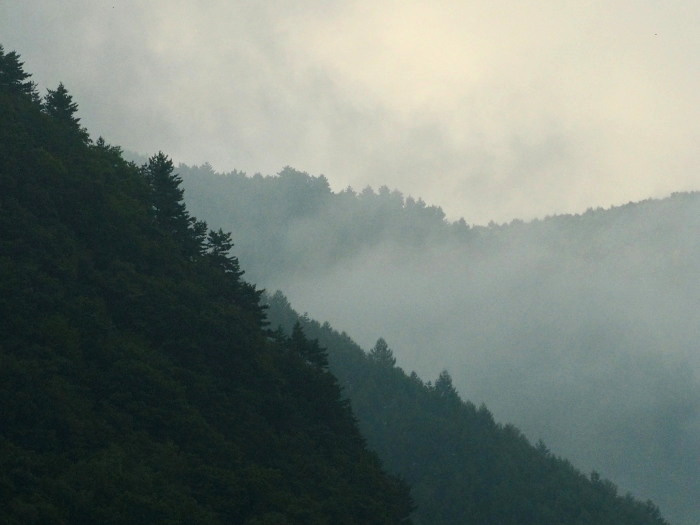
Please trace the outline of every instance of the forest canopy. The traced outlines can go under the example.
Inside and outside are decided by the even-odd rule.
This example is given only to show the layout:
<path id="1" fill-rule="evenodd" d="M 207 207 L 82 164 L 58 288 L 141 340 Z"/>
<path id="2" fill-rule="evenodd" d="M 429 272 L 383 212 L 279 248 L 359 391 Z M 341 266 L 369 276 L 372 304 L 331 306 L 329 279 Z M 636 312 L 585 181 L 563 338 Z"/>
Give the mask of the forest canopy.
<path id="1" fill-rule="evenodd" d="M 488 409 L 462 400 L 450 372 L 444 369 L 433 383 L 405 373 L 384 337 L 366 354 L 348 336 L 295 313 L 282 294 L 267 297 L 245 277 L 261 270 L 238 261 L 235 233 L 195 217 L 185 203 L 184 180 L 167 153 L 157 152 L 140 165 L 125 160 L 120 148 L 90 137 L 77 116 L 78 105 L 62 83 L 41 97 L 17 54 L 0 48 L 0 300 L 0 468 L 0 505 L 5 523 L 149 523 L 172 522 L 265 524 L 379 523 L 552 524 L 556 523 L 665 524 L 656 505 L 618 494 L 615 486 L 596 473 L 584 476 L 540 442 L 534 448 L 515 426 L 497 424 Z M 441 210 L 390 194 L 382 196 L 423 218 L 414 225 L 395 221 L 419 245 L 433 230 L 414 226 L 444 224 Z M 288 208 L 300 216 L 312 209 L 292 198 L 294 193 L 320 203 L 328 185 L 289 171 Z M 348 191 L 347 199 L 366 199 L 368 220 L 378 220 L 374 191 L 360 197 Z M 457 235 L 470 235 L 469 227 L 457 224 Z"/>
<path id="2" fill-rule="evenodd" d="M 270 336 L 258 288 L 243 279 L 230 235 L 192 217 L 185 206 L 179 178 L 168 155 L 156 153 L 142 167 L 125 161 L 118 147 L 90 139 L 75 117 L 78 107 L 63 84 L 40 98 L 16 53 L 0 50 L 0 350 L 0 503 L 4 523 L 356 523 L 401 523 L 407 521 L 413 507 L 406 484 L 382 471 L 378 459 L 366 447 L 335 378 L 325 369 L 322 350 L 299 329 L 291 339 Z"/>

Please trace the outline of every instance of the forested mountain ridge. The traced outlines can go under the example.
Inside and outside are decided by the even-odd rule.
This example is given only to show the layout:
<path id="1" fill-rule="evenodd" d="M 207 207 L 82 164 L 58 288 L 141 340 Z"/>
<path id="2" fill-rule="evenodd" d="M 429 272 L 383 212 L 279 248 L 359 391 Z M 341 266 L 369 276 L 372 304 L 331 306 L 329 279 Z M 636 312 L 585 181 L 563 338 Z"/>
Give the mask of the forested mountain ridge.
<path id="1" fill-rule="evenodd" d="M 273 337 L 265 328 L 265 315 L 258 289 L 244 280 L 237 258 L 230 254 L 231 236 L 193 218 L 183 204 L 180 181 L 169 158 L 160 152 L 141 167 L 124 161 L 119 148 L 91 139 L 76 117 L 77 106 L 63 84 L 40 98 L 17 54 L 0 48 L 0 460 L 0 521 L 7 523 L 237 523 L 246 524 L 407 523 L 412 506 L 407 485 L 382 471 L 376 455 L 368 451 L 335 379 L 325 367 L 325 354 L 299 331 L 292 337 Z"/>
<path id="2" fill-rule="evenodd" d="M 215 173 L 208 165 L 195 168 L 180 165 L 188 203 L 214 226 L 235 229 L 239 257 L 262 287 L 282 290 L 298 310 L 341 327 L 368 349 L 381 333 L 393 346 L 401 365 L 427 379 L 448 368 L 457 389 L 468 399 L 486 403 L 500 421 L 510 421 L 535 440 L 542 438 L 550 447 L 587 473 L 594 469 L 637 496 L 657 502 L 673 523 L 694 525 L 700 517 L 696 494 L 700 493 L 700 359 L 696 348 L 700 335 L 700 242 L 700 192 L 678 193 L 668 197 L 527 222 L 482 226 L 447 221 L 441 210 L 389 189 L 333 192 L 324 176 L 312 176 L 287 167 L 275 176 Z"/>
<path id="3" fill-rule="evenodd" d="M 257 175 L 250 177 L 236 171 L 222 175 L 216 173 L 208 166 L 190 167 L 180 164 L 177 171 L 182 175 L 188 205 L 206 214 L 214 224 L 236 221 L 242 238 L 238 241 L 244 251 L 238 255 L 244 263 L 258 268 L 256 278 L 266 278 L 278 274 L 322 272 L 336 263 L 397 236 L 419 247 L 431 238 L 444 238 L 450 235 L 469 235 L 470 231 L 466 224 L 459 222 L 448 228 L 441 208 L 426 205 L 421 199 L 405 198 L 398 192 L 382 187 L 377 194 L 369 187 L 358 194 L 350 188 L 338 193 L 333 193 L 325 176 L 314 177 L 288 167 L 275 177 Z M 314 257 L 309 260 L 304 258 L 302 244 L 313 242 Z M 266 250 L 270 246 L 278 246 L 276 256 L 271 258 Z"/>
<path id="4" fill-rule="evenodd" d="M 230 254 L 231 236 L 194 218 L 183 204 L 179 178 L 167 156 L 156 153 L 141 167 L 125 162 L 119 148 L 89 138 L 76 116 L 77 107 L 63 85 L 40 98 L 15 54 L 0 50 L 0 410 L 4 418 L 0 433 L 0 506 L 4 522 L 101 523 L 201 522 L 212 523 L 399 523 L 407 520 L 412 507 L 406 484 L 382 472 L 376 456 L 366 449 L 349 408 L 326 364 L 332 357 L 299 326 L 288 334 L 266 330 L 259 289 L 242 279 L 241 264 Z M 466 523 L 541 523 L 542 509 L 571 509 L 567 500 L 548 505 L 549 491 L 533 502 L 523 497 L 510 506 L 499 503 L 513 491 L 483 493 L 473 500 L 481 504 L 456 518 Z M 654 506 L 614 496 L 608 483 L 578 475 L 591 508 L 577 515 L 581 524 L 595 516 L 621 523 L 664 523 Z M 408 429 L 431 428 L 433 409 L 479 424 L 489 438 L 503 437 L 487 411 L 466 403 L 430 402 L 430 396 L 455 400 L 448 375 L 442 375 L 433 388 L 414 377 L 406 390 L 420 400 L 425 418 Z M 496 467 L 504 483 L 513 465 L 508 457 L 499 457 L 459 426 L 459 444 L 476 453 L 463 456 L 463 466 L 482 473 Z M 439 470 L 416 486 L 450 520 L 452 498 L 459 498 L 459 485 Z M 403 419 L 389 403 L 376 406 L 373 396 L 384 398 L 392 389 L 381 390 L 382 375 L 352 369 L 359 392 L 367 392 L 364 407 L 378 410 L 376 417 Z M 387 388 L 406 380 L 379 344 L 372 358 L 394 371 Z M 515 429 L 508 426 L 506 441 L 537 455 Z M 420 448 L 422 454 L 442 458 L 448 450 Z M 355 356 L 366 357 L 345 337 Z M 397 451 L 412 453 L 405 440 Z M 476 466 L 481 457 L 486 471 Z"/>
<path id="5" fill-rule="evenodd" d="M 337 332 L 327 323 L 322 324 L 296 313 L 281 292 L 266 297 L 271 324 L 290 334 L 298 326 L 328 349 L 329 366 L 339 379 L 358 419 L 362 433 L 389 469 L 409 482 L 418 507 L 413 520 L 418 524 L 483 524 L 505 525 L 514 524 L 621 525 L 664 524 L 658 509 L 652 502 L 642 503 L 628 495 L 620 496 L 615 485 L 594 472 L 587 478 L 567 461 L 553 455 L 541 441 L 533 447 L 515 426 L 496 424 L 488 408 L 461 400 L 448 372 L 443 371 L 434 382 L 425 383 L 413 373 L 409 376 L 398 366 L 391 350 L 381 337 L 367 354 L 346 334 Z"/>
<path id="6" fill-rule="evenodd" d="M 382 243 L 391 243 L 423 249 L 431 245 L 458 242 L 471 247 L 473 252 L 493 250 L 501 244 L 543 242 L 551 249 L 568 249 L 574 255 L 596 256 L 614 251 L 617 243 L 632 244 L 643 238 L 670 242 L 681 237 L 678 232 L 694 232 L 699 226 L 700 192 L 676 193 L 665 199 L 654 199 L 603 209 L 590 209 L 581 214 L 551 216 L 527 222 L 515 220 L 508 224 L 469 225 L 462 219 L 452 222 L 447 220 L 441 208 L 383 186 L 377 190 L 367 187 L 358 192 L 349 187 L 339 193 L 332 190 L 325 176 L 315 176 L 287 167 L 274 176 L 248 176 L 240 171 L 218 174 L 207 164 L 198 167 L 180 164 L 177 171 L 182 175 L 188 205 L 197 215 L 209 217 L 212 223 L 236 225 L 241 260 L 267 273 L 256 276 L 260 281 L 277 274 L 322 272 L 347 258 L 358 255 Z M 313 242 L 314 257 L 307 259 L 300 247 L 305 242 Z M 265 248 L 271 245 L 278 246 L 277 258 L 271 259 Z M 675 246 L 664 246 L 666 253 L 679 257 Z"/>

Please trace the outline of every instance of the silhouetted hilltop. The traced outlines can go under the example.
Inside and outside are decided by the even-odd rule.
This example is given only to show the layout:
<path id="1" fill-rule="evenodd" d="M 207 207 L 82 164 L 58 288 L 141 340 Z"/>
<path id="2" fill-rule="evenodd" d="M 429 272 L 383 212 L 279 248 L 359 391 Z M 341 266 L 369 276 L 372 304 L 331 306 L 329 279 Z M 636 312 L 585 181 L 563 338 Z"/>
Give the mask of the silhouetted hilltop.
<path id="1" fill-rule="evenodd" d="M 167 156 L 159 152 L 140 168 L 124 160 L 118 147 L 91 140 L 76 116 L 77 106 L 63 85 L 40 98 L 16 54 L 0 49 L 0 355 L 0 511 L 3 523 L 239 523 L 243 524 L 318 523 L 403 523 L 413 508 L 406 485 L 383 472 L 375 455 L 367 450 L 334 377 L 326 369 L 320 348 L 298 331 L 293 338 L 272 338 L 265 328 L 264 308 L 259 304 L 260 291 L 243 279 L 237 258 L 230 254 L 231 236 L 193 218 L 183 204 L 179 178 Z"/>
<path id="2" fill-rule="evenodd" d="M 597 470 L 640 498 L 652 498 L 676 524 L 694 524 L 698 517 L 696 495 L 700 490 L 700 472 L 696 459 L 700 454 L 700 360 L 698 356 L 700 273 L 700 193 L 679 193 L 665 198 L 531 221 L 479 226 L 447 221 L 440 209 L 386 188 L 333 192 L 326 179 L 286 168 L 275 176 L 214 173 L 209 167 L 180 167 L 189 204 L 213 224 L 234 230 L 242 263 L 266 289 L 281 289 L 297 309 L 341 327 L 368 349 L 380 334 L 391 342 L 400 364 L 427 379 L 448 368 L 455 386 L 468 399 L 486 403 L 500 421 L 510 421 L 536 440 L 540 438 L 583 471 Z"/>
<path id="3" fill-rule="evenodd" d="M 565 460 L 552 454 L 541 440 L 533 447 L 514 425 L 498 425 L 487 408 L 461 399 L 448 372 L 444 370 L 434 382 L 425 383 L 413 373 L 409 377 L 396 363 L 393 353 L 381 337 L 367 354 L 346 333 L 338 333 L 327 323 L 322 324 L 296 313 L 282 293 L 278 292 L 267 298 L 270 322 L 290 334 L 295 323 L 300 323 L 306 333 L 327 347 L 331 370 L 337 375 L 358 419 L 362 433 L 389 469 L 409 481 L 418 507 L 413 521 L 424 524 L 560 524 L 624 524 L 665 523 L 652 502 L 641 503 L 630 496 L 619 496 L 616 485 L 594 472 L 587 478 Z"/>

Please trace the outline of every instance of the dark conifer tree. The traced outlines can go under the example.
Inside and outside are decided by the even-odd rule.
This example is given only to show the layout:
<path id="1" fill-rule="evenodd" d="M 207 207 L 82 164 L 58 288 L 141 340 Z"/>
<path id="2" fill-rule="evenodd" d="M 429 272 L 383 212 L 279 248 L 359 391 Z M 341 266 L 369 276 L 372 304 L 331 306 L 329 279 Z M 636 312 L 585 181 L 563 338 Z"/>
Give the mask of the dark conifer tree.
<path id="1" fill-rule="evenodd" d="M 160 152 L 150 158 L 147 164 L 143 168 L 144 176 L 151 189 L 152 207 L 156 225 L 166 234 L 170 236 L 180 244 L 184 254 L 192 257 L 201 255 L 205 239 L 206 224 L 191 217 L 186 208 L 183 198 L 184 191 L 181 187 L 182 179 L 174 170 L 173 161 L 165 153 Z"/>
<path id="2" fill-rule="evenodd" d="M 203 244 L 206 256 L 215 268 L 220 271 L 225 279 L 220 282 L 219 293 L 230 296 L 233 301 L 254 317 L 254 324 L 261 327 L 267 326 L 265 308 L 260 301 L 263 290 L 258 290 L 256 286 L 243 280 L 242 277 L 245 272 L 241 269 L 238 258 L 230 253 L 234 245 L 231 239 L 231 233 L 219 229 L 218 231 L 210 230 Z M 199 226 L 199 222 L 195 222 L 193 227 L 194 231 Z M 205 228 L 207 223 L 202 223 Z"/>
<path id="3" fill-rule="evenodd" d="M 27 80 L 32 76 L 24 71 L 23 64 L 19 59 L 19 56 L 14 50 L 6 54 L 2 45 L 0 45 L 0 90 L 17 94 L 30 98 L 34 102 L 39 102 L 39 97 L 36 88 L 36 84 L 32 81 Z"/>
<path id="4" fill-rule="evenodd" d="M 449 398 L 458 398 L 458 393 L 456 389 L 453 384 L 452 379 L 450 375 L 447 370 L 443 370 L 440 374 L 433 387 L 435 392 L 442 397 Z"/>
<path id="5" fill-rule="evenodd" d="M 326 349 L 320 347 L 317 339 L 309 340 L 304 333 L 300 323 L 297 321 L 293 326 L 291 335 L 288 341 L 288 345 L 291 350 L 299 354 L 309 363 L 325 370 L 328 366 L 328 358 Z"/>
<path id="6" fill-rule="evenodd" d="M 201 256 L 205 253 L 207 245 L 207 238 L 208 226 L 205 220 L 198 220 L 195 218 L 191 218 L 190 223 L 190 230 L 191 238 L 190 243 L 192 247 L 193 255 Z"/>
<path id="7" fill-rule="evenodd" d="M 159 225 L 173 232 L 187 229 L 189 225 L 189 217 L 183 202 L 183 190 L 180 186 L 182 181 L 178 174 L 174 174 L 174 166 L 172 160 L 162 152 L 150 157 L 144 169 L 145 177 L 152 190 L 153 212 Z"/>
<path id="8" fill-rule="evenodd" d="M 237 258 L 229 254 L 234 245 L 231 239 L 231 233 L 219 229 L 218 231 L 210 230 L 208 234 L 206 243 L 207 247 L 207 252 L 214 264 L 224 270 L 224 272 L 240 277 L 243 273 Z"/>
<path id="9" fill-rule="evenodd" d="M 320 349 L 317 342 L 302 341 L 307 358 L 285 351 L 261 329 L 262 312 L 254 286 L 241 281 L 237 261 L 229 252 L 231 237 L 219 230 L 207 240 L 207 225 L 190 217 L 182 204 L 182 191 L 169 159 L 159 153 L 141 170 L 121 157 L 120 151 L 101 140 L 87 144 L 40 105 L 30 102 L 17 88 L 27 77 L 15 75 L 19 80 L 0 87 L 0 449 L 0 523 L 42 523 L 269 523 L 404 523 L 413 508 L 406 485 L 382 472 L 376 456 L 367 450 L 333 375 L 311 363 Z M 64 96 L 65 117 L 72 117 L 72 100 Z"/>
<path id="10" fill-rule="evenodd" d="M 80 126 L 80 120 L 76 115 L 78 108 L 78 104 L 73 101 L 72 97 L 68 92 L 63 83 L 59 83 L 58 87 L 54 90 L 48 89 L 43 103 L 44 109 L 47 114 L 65 125 L 80 136 L 84 141 L 88 141 L 89 136 L 86 130 Z"/>
<path id="11" fill-rule="evenodd" d="M 409 377 L 398 367 L 388 367 L 373 356 L 386 355 L 383 342 L 377 344 L 370 354 L 366 354 L 347 334 L 334 331 L 327 323 L 321 324 L 295 312 L 281 293 L 276 293 L 270 300 L 269 319 L 299 337 L 303 330 L 292 326 L 298 320 L 308 337 L 318 338 L 320 344 L 328 348 L 331 372 L 338 376 L 369 445 L 378 453 L 386 468 L 405 478 L 411 485 L 417 508 L 413 518 L 417 524 L 451 524 L 546 525 L 576 524 L 617 525 L 668 525 L 652 502 L 642 503 L 629 495 L 620 496 L 614 484 L 595 473 L 589 477 L 576 470 L 569 462 L 552 454 L 542 442 L 532 446 L 516 426 L 497 424 L 488 408 L 483 404 L 478 408 L 471 402 L 461 400 L 448 372 L 443 371 L 435 381 L 424 383 L 414 371 Z"/>
<path id="12" fill-rule="evenodd" d="M 396 362 L 396 358 L 394 357 L 393 352 L 388 346 L 388 345 L 384 339 L 380 337 L 373 348 L 369 351 L 369 357 L 376 362 L 389 367 L 393 367 Z"/>
<path id="13" fill-rule="evenodd" d="M 73 125 L 79 128 L 79 118 L 75 117 L 78 107 L 77 103 L 73 101 L 72 97 L 68 92 L 63 83 L 59 83 L 58 87 L 54 90 L 48 89 L 44 102 L 44 106 L 47 114 L 57 119 Z"/>

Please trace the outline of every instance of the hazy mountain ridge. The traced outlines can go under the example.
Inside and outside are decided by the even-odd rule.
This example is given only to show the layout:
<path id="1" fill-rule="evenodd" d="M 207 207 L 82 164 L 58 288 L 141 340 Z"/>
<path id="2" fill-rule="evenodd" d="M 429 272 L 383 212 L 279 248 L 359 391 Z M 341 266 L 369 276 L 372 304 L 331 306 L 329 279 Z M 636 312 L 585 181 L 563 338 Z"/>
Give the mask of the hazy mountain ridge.
<path id="1" fill-rule="evenodd" d="M 298 331 L 288 337 L 263 331 L 264 317 L 255 287 L 242 279 L 237 258 L 229 254 L 230 238 L 193 218 L 181 201 L 180 181 L 166 155 L 155 155 L 141 169 L 124 161 L 119 149 L 99 140 L 93 144 L 75 116 L 76 107 L 62 85 L 42 102 L 25 76 L 6 77 L 15 55 L 3 55 L 0 47 L 0 124 L 0 251 L 0 263 L 7 278 L 1 282 L 0 327 L 7 338 L 2 340 L 2 412 L 7 416 L 0 436 L 4 517 L 11 522 L 138 522 L 177 521 L 267 523 L 403 522 L 411 509 L 405 485 L 382 473 L 374 455 L 367 451 L 333 377 L 325 371 L 324 351 Z M 653 523 L 663 523 L 654 506 L 615 498 L 610 486 L 595 476 L 588 485 L 629 511 L 632 521 L 638 510 Z M 505 522 L 495 506 L 491 513 L 461 516 L 465 520 Z M 451 382 L 441 375 L 434 388 L 452 399 Z M 436 214 L 418 201 L 415 207 L 432 223 Z M 405 253 L 420 254 L 421 231 Z M 474 413 L 493 428 L 493 421 L 485 408 Z M 507 516 L 518 523 L 532 518 L 531 513 Z M 516 441 L 527 444 L 514 427 L 507 427 Z M 427 488 L 438 501 L 442 492 Z M 591 517 L 582 513 L 580 521 L 587 524 Z M 426 388 L 414 375 L 416 388 Z"/>
<path id="2" fill-rule="evenodd" d="M 505 224 L 469 225 L 461 219 L 450 223 L 440 208 L 383 186 L 376 191 L 369 187 L 359 191 L 348 188 L 340 192 L 333 192 L 324 176 L 315 177 L 288 167 L 275 176 L 246 176 L 243 172 L 215 173 L 210 166 L 191 167 L 180 164 L 177 169 L 182 175 L 188 204 L 200 214 L 205 213 L 215 224 L 236 221 L 239 236 L 238 243 L 243 257 L 265 269 L 262 251 L 249 253 L 248 238 L 255 224 L 261 231 L 263 241 L 276 242 L 280 252 L 279 257 L 292 265 L 285 272 L 316 270 L 387 241 L 422 248 L 429 242 L 466 241 L 480 248 L 494 243 L 544 241 L 547 248 L 557 250 L 564 248 L 576 249 L 573 255 L 593 258 L 620 251 L 620 242 L 627 248 L 648 236 L 667 243 L 677 260 L 684 256 L 676 250 L 696 249 L 693 245 L 676 245 L 672 242 L 700 226 L 697 211 L 700 206 L 700 192 L 675 193 L 664 199 L 653 199 L 605 209 L 590 209 L 580 214 L 557 215 L 526 222 L 515 220 Z M 314 240 L 316 261 L 303 261 L 303 254 L 294 251 L 305 235 Z"/>
<path id="3" fill-rule="evenodd" d="M 594 472 L 587 478 L 565 460 L 557 457 L 540 441 L 533 447 L 514 425 L 497 424 L 488 409 L 460 399 L 448 373 L 443 371 L 435 381 L 425 383 L 413 373 L 409 377 L 396 363 L 391 350 L 383 339 L 378 341 L 369 353 L 364 352 L 347 334 L 337 332 L 327 323 L 321 324 L 307 316 L 297 314 L 280 291 L 265 297 L 271 324 L 291 333 L 296 322 L 328 349 L 330 368 L 338 377 L 358 419 L 360 427 L 370 446 L 379 453 L 386 467 L 409 482 L 418 507 L 413 517 L 417 524 L 514 524 L 518 523 L 547 524 L 622 524 L 663 523 L 659 510 L 650 502 L 642 503 L 629 496 L 620 496 L 614 484 Z"/>
<path id="4" fill-rule="evenodd" d="M 77 105 L 62 86 L 40 98 L 16 54 L 0 49 L 0 346 L 0 522 L 11 524 L 42 523 L 231 523 L 252 525 L 326 523 L 408 523 L 412 505 L 407 485 L 382 471 L 378 458 L 367 449 L 335 378 L 326 370 L 321 350 L 300 332 L 293 338 L 273 338 L 266 329 L 259 291 L 244 279 L 227 233 L 211 230 L 189 214 L 182 201 L 180 182 L 168 157 L 160 152 L 140 168 L 124 160 L 118 147 L 91 140 L 76 118 Z"/>
<path id="5" fill-rule="evenodd" d="M 467 399 L 486 403 L 499 420 L 512 421 L 533 439 L 542 438 L 558 453 L 570 458 L 578 468 L 598 470 L 638 496 L 654 498 L 676 523 L 692 523 L 700 513 L 694 497 L 700 490 L 700 388 L 696 371 L 700 368 L 697 343 L 700 338 L 700 242 L 700 193 L 680 193 L 661 199 L 533 221 L 476 227 L 446 221 L 438 208 L 419 205 L 390 190 L 332 193 L 325 179 L 286 169 L 277 177 L 220 176 L 181 166 L 189 204 L 213 224 L 232 229 L 243 264 L 258 268 L 257 282 L 269 289 L 282 289 L 297 308 L 346 330 L 367 348 L 380 334 L 390 340 L 401 365 L 425 377 L 435 377 L 443 367 L 449 370 L 457 387 Z M 307 200 L 304 188 L 313 188 Z"/>
<path id="6" fill-rule="evenodd" d="M 442 238 L 454 235 L 470 235 L 466 224 L 456 223 L 448 229 L 441 209 L 383 187 L 376 193 L 370 187 L 358 193 L 350 188 L 338 193 L 332 192 L 325 176 L 314 177 L 287 167 L 276 177 L 256 175 L 251 178 L 240 172 L 232 172 L 222 176 L 213 172 L 209 166 L 189 167 L 181 164 L 177 169 L 182 176 L 188 204 L 194 210 L 206 213 L 212 223 L 236 222 L 238 236 L 237 243 L 241 260 L 255 272 L 255 278 L 268 278 L 276 273 L 298 273 L 326 271 L 333 268 L 335 262 L 358 255 L 367 249 L 388 241 L 397 233 L 409 240 L 411 246 L 421 247 L 429 237 Z M 311 238 L 314 243 L 314 258 L 305 259 L 303 244 Z M 273 245 L 277 247 L 274 257 L 270 256 L 267 247 Z"/>

